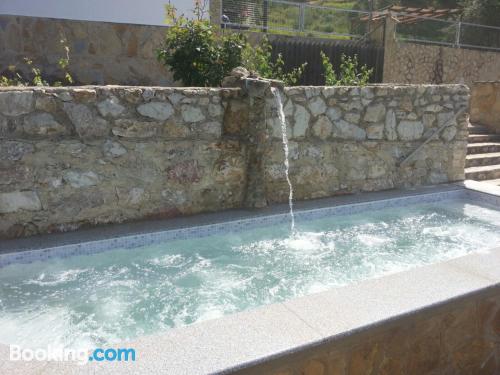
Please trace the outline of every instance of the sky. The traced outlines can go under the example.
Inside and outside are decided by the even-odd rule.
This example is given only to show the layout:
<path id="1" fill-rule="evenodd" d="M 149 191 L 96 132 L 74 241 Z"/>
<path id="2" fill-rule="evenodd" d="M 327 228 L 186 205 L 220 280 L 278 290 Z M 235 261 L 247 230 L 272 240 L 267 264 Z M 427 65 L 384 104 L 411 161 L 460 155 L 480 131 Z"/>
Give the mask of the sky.
<path id="1" fill-rule="evenodd" d="M 0 14 L 5 14 L 60 18 L 70 19 L 103 21 L 155 25 L 164 25 L 164 6 L 169 0 L 57 0 L 0 0 Z M 193 8 L 194 0 L 172 0 L 171 3 L 178 9 L 179 13 L 191 14 L 190 10 Z"/>

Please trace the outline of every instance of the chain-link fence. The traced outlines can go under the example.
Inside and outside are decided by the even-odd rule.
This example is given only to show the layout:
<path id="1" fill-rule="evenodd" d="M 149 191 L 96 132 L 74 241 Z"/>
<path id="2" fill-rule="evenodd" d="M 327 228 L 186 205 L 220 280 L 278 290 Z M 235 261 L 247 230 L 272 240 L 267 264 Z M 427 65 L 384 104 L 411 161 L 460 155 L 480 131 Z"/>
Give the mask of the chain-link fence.
<path id="1" fill-rule="evenodd" d="M 500 27 L 495 27 L 469 23 L 465 22 L 439 19 L 420 16 L 415 16 L 409 19 L 407 14 L 399 14 L 405 17 L 405 22 L 396 23 L 396 36 L 398 40 L 404 41 L 437 44 L 458 47 L 463 47 L 494 50 L 500 50 Z M 395 14 L 396 19 L 399 15 Z"/>
<path id="2" fill-rule="evenodd" d="M 275 32 L 285 34 L 294 34 L 326 36 L 331 35 L 337 38 L 356 39 L 364 37 L 369 31 L 372 17 L 370 12 L 313 5 L 306 2 L 295 2 L 283 0 L 222 0 L 221 15 L 222 26 L 226 28 Z M 452 20 L 447 20 L 436 18 L 394 12 L 390 15 L 405 21 L 396 23 L 396 37 L 400 40 L 405 41 L 461 47 L 500 50 L 500 27 L 494 27 Z"/>
<path id="3" fill-rule="evenodd" d="M 334 35 L 352 39 L 359 38 L 365 35 L 368 26 L 366 22 L 362 22 L 360 18 L 369 16 L 369 12 L 341 9 L 330 7 L 318 6 L 305 3 L 276 0 L 222 0 L 221 18 L 223 27 L 241 29 L 251 29 L 263 31 L 279 31 L 283 33 L 295 33 L 327 35 Z"/>

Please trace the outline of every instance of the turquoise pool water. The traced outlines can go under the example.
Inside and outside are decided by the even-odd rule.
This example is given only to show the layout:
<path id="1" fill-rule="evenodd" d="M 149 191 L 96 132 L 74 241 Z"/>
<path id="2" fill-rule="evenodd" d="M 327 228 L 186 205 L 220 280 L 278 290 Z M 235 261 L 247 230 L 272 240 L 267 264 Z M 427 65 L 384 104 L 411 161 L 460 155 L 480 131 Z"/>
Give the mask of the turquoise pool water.
<path id="1" fill-rule="evenodd" d="M 500 211 L 464 200 L 453 200 L 430 204 L 421 204 L 307 221 L 296 220 L 296 233 L 291 234 L 289 223 L 230 234 L 223 234 L 197 239 L 173 241 L 131 250 L 117 249 L 89 256 L 78 256 L 28 264 L 16 264 L 0 269 L 0 342 L 22 345 L 26 347 L 45 347 L 49 344 L 80 348 L 91 348 L 194 323 L 262 305 L 273 303 L 366 279 L 464 255 L 470 252 L 500 245 Z"/>

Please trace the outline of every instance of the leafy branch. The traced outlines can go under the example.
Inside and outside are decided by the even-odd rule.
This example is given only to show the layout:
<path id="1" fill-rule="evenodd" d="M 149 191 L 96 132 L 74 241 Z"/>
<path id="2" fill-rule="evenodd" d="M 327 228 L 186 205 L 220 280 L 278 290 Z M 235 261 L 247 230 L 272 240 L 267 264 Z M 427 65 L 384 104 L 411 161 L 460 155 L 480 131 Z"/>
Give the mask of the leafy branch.
<path id="1" fill-rule="evenodd" d="M 339 86 L 343 85 L 347 86 L 351 85 L 358 86 L 364 86 L 369 83 L 369 81 L 373 73 L 373 68 L 369 68 L 365 65 L 360 66 L 359 64 L 357 55 L 351 56 L 341 55 L 341 62 L 339 74 L 336 73 L 328 56 L 322 51 L 320 52 L 323 68 L 324 70 L 325 84 L 329 86 Z"/>

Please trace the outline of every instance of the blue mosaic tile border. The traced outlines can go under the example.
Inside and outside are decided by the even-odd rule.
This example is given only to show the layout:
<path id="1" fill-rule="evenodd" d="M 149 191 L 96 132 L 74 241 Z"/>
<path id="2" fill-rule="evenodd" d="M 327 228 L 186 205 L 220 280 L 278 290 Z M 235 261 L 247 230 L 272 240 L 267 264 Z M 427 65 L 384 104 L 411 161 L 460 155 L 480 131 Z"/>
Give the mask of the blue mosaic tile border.
<path id="1" fill-rule="evenodd" d="M 159 232 L 139 234 L 95 241 L 85 242 L 49 248 L 17 252 L 0 255 L 0 268 L 17 263 L 30 263 L 49 260 L 55 258 L 65 258 L 82 255 L 90 255 L 116 249 L 131 249 L 176 240 L 207 237 L 214 234 L 235 233 L 254 228 L 286 223 L 290 221 L 289 213 L 271 215 L 192 227 L 168 230 Z M 299 211 L 294 212 L 297 221 L 318 219 L 335 215 L 346 215 L 385 208 L 405 206 L 420 203 L 430 203 L 445 200 L 469 198 L 483 202 L 500 206 L 500 197 L 487 196 L 483 197 L 484 194 L 469 191 L 463 189 L 414 195 L 335 206 Z"/>

